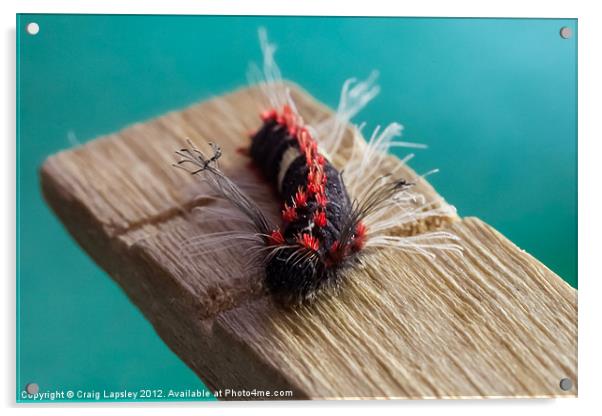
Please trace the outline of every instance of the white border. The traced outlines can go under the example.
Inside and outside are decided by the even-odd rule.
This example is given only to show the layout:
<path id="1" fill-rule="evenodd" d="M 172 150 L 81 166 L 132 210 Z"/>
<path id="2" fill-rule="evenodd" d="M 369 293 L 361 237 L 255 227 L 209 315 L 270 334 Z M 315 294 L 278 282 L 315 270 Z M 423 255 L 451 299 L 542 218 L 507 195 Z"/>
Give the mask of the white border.
<path id="1" fill-rule="evenodd" d="M 146 1 L 132 0 L 20 0 L 3 0 L 0 5 L 3 29 L 2 78 L 4 97 L 0 102 L 2 121 L 5 131 L 1 152 L 3 196 L 0 206 L 2 236 L 0 254 L 0 264 L 7 266 L 3 275 L 2 357 L 4 361 L 0 390 L 3 405 L 9 408 L 6 414 L 46 413 L 59 415 L 75 413 L 106 414 L 108 409 L 126 409 L 133 414 L 162 414 L 176 412 L 186 414 L 235 412 L 256 415 L 271 413 L 303 414 L 319 412 L 341 412 L 359 414 L 374 411 L 393 414 L 408 411 L 431 414 L 440 413 L 466 415 L 475 414 L 506 415 L 510 412 L 544 413 L 548 415 L 591 414 L 595 408 L 602 408 L 597 399 L 600 394 L 596 388 L 601 385 L 601 347 L 600 322 L 602 299 L 602 274 L 596 260 L 602 248 L 596 238 L 602 235 L 602 207 L 600 195 L 602 176 L 600 158 L 600 144 L 602 140 L 600 117 L 602 92 L 600 78 L 602 71 L 599 43 L 602 39 L 602 23 L 595 1 L 545 1 L 509 0 L 492 2 L 454 0 L 399 2 L 395 3 L 391 0 L 367 0 L 363 2 L 306 0 L 297 2 L 282 0 L 273 1 L 255 0 L 193 0 Z M 14 31 L 17 12 L 24 13 L 197 14 L 236 14 L 351 15 L 515 17 L 551 17 L 578 18 L 579 54 L 579 150 L 579 361 L 579 399 L 543 400 L 427 401 L 383 402 L 208 403 L 150 404 L 130 404 L 58 405 L 15 405 L 15 282 L 15 43 Z"/>

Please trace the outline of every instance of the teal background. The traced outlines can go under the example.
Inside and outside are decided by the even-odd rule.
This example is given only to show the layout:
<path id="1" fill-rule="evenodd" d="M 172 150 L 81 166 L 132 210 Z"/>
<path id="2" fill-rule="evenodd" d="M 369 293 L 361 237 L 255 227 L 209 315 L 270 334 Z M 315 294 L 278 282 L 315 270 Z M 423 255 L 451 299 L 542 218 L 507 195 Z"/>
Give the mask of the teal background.
<path id="1" fill-rule="evenodd" d="M 577 71 L 577 20 L 548 19 L 338 18 L 66 15 L 18 15 L 17 20 L 17 188 L 17 280 L 17 389 L 36 381 L 42 390 L 75 389 L 204 388 L 194 374 L 168 349 L 118 287 L 76 245 L 42 200 L 36 171 L 47 156 L 70 146 L 67 132 L 72 131 L 81 142 L 246 84 L 247 63 L 261 59 L 255 30 L 262 24 L 279 47 L 276 57 L 285 76 L 302 85 L 321 100 L 335 107 L 343 80 L 352 76 L 365 77 L 373 68 L 380 69 L 381 93 L 355 121 L 366 121 L 370 129 L 381 123 L 402 122 L 406 140 L 429 144 L 429 150 L 419 150 L 412 164 L 421 173 L 438 166 L 442 172 L 429 178 L 440 193 L 457 208 L 461 216 L 480 216 L 577 288 Z M 25 25 L 34 20 L 42 28 L 37 36 L 26 35 Z M 573 29 L 573 38 L 564 41 L 558 34 L 563 25 Z"/>

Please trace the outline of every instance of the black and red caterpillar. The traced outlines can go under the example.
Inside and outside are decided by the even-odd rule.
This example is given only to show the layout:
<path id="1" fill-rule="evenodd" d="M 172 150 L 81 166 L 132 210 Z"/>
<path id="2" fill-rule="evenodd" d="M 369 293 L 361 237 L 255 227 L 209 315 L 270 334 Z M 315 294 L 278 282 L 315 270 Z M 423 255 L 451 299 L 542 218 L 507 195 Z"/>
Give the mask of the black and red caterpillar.
<path id="1" fill-rule="evenodd" d="M 416 145 L 394 140 L 401 132 L 400 124 L 392 123 L 381 131 L 378 126 L 366 144 L 356 128 L 353 132 L 355 136 L 350 157 L 341 171 L 336 169 L 326 155 L 340 151 L 344 131 L 351 118 L 378 93 L 378 87 L 374 85 L 375 75 L 354 85 L 353 78 L 344 83 L 337 113 L 317 125 L 306 125 L 298 113 L 273 57 L 275 46 L 268 42 L 264 31 L 259 32 L 264 57 L 263 70 L 255 67 L 253 73 L 270 107 L 261 114 L 262 124 L 252 135 L 248 153 L 254 164 L 278 191 L 282 203 L 281 221 L 274 225 L 253 199 L 217 167 L 222 150 L 215 144 L 211 144 L 213 155 L 207 156 L 192 145 L 177 152 L 181 159 L 175 164 L 193 174 L 201 174 L 215 192 L 236 208 L 250 228 L 221 232 L 208 239 L 215 245 L 230 245 L 235 241 L 252 246 L 250 261 L 263 270 L 265 286 L 275 298 L 286 304 L 298 304 L 310 302 L 326 288 L 336 288 L 344 279 L 346 269 L 354 266 L 363 254 L 375 249 L 390 248 L 431 256 L 433 250 L 459 250 L 459 246 L 450 241 L 458 238 L 446 231 L 436 231 L 415 235 L 398 235 L 390 232 L 399 226 L 404 227 L 430 217 L 455 213 L 454 208 L 439 200 L 425 201 L 423 196 L 412 192 L 412 183 L 399 175 L 400 163 L 394 171 L 379 176 L 379 168 L 392 147 Z M 358 141 L 365 143 L 356 147 Z"/>
<path id="2" fill-rule="evenodd" d="M 352 220 L 352 204 L 341 175 L 319 150 L 318 145 L 306 128 L 300 124 L 290 107 L 285 105 L 281 111 L 271 110 L 262 114 L 263 125 L 252 137 L 250 155 L 255 163 L 276 187 L 283 201 L 282 217 L 283 226 L 271 232 L 269 244 L 289 246 L 279 251 L 269 259 L 266 265 L 266 286 L 275 295 L 286 298 L 292 294 L 296 297 L 305 298 L 319 290 L 322 286 L 335 286 L 340 278 L 343 267 L 351 265 L 356 255 L 364 247 L 366 230 L 362 222 Z"/>

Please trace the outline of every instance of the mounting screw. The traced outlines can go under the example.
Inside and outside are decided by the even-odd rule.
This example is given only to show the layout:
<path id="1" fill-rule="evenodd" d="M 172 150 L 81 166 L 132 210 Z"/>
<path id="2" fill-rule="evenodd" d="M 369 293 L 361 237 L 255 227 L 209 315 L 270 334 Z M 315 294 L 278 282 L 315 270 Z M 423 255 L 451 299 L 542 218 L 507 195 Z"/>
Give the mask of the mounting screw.
<path id="1" fill-rule="evenodd" d="M 31 395 L 34 395 L 38 393 L 39 391 L 39 385 L 36 383 L 28 383 L 25 388 L 26 392 Z"/>
<path id="2" fill-rule="evenodd" d="M 565 27 L 567 26 L 560 28 L 560 36 L 564 39 L 569 39 L 572 35 L 572 31 L 570 27 Z"/>
<path id="3" fill-rule="evenodd" d="M 26 29 L 27 33 L 31 35 L 37 35 L 39 32 L 40 28 L 37 22 L 31 22 L 27 24 Z"/>
<path id="4" fill-rule="evenodd" d="M 560 387 L 563 391 L 567 391 L 571 389 L 572 387 L 572 383 L 571 379 L 567 378 L 562 378 L 560 381 L 559 385 Z"/>

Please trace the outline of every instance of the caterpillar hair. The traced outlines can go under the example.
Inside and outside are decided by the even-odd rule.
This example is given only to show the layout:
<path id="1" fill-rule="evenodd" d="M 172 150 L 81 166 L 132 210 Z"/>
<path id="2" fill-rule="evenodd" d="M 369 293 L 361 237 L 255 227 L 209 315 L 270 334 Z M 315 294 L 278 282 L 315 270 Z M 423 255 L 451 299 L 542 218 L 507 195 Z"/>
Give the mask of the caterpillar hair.
<path id="1" fill-rule="evenodd" d="M 217 166 L 222 150 L 211 142 L 212 154 L 207 156 L 189 142 L 189 147 L 176 152 L 180 157 L 176 165 L 193 174 L 202 174 L 212 189 L 238 209 L 250 230 L 219 233 L 206 237 L 214 242 L 246 241 L 251 244 L 252 261 L 264 272 L 265 288 L 284 305 L 309 303 L 327 288 L 338 288 L 348 269 L 355 266 L 363 254 L 375 249 L 392 248 L 432 256 L 434 250 L 461 250 L 455 242 L 456 236 L 442 230 L 410 236 L 390 235 L 392 229 L 430 217 L 451 214 L 454 208 L 439 201 L 425 202 L 422 197 L 412 191 L 414 184 L 401 177 L 397 169 L 384 176 L 376 175 L 377 170 L 391 148 L 400 146 L 417 147 L 422 146 L 397 140 L 403 128 L 395 122 L 382 131 L 377 127 L 366 146 L 359 148 L 355 143 L 359 140 L 361 128 L 354 128 L 353 134 L 357 136 L 350 157 L 341 171 L 337 170 L 328 155 L 336 155 L 341 149 L 343 137 L 351 119 L 379 92 L 375 71 L 362 83 L 352 78 L 344 83 L 338 108 L 334 115 L 314 126 L 305 124 L 298 112 L 274 60 L 275 46 L 268 41 L 265 30 L 260 29 L 259 36 L 264 59 L 262 69 L 255 65 L 250 67 L 249 78 L 260 86 L 270 106 L 260 114 L 262 125 L 251 137 L 249 154 L 254 164 L 277 191 L 282 201 L 281 223 L 273 224 L 263 213 L 255 201 L 225 175 Z"/>

